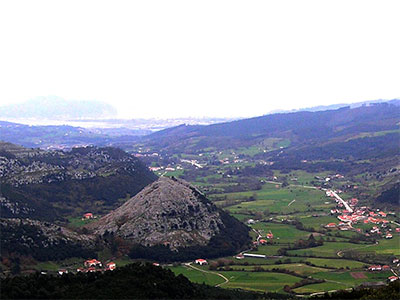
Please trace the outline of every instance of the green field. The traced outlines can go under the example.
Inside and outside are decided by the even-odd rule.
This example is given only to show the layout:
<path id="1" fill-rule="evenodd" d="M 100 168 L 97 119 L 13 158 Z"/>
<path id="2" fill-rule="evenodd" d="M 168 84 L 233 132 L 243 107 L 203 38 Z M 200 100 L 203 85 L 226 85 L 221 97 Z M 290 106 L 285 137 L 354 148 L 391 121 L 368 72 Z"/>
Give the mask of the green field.
<path id="1" fill-rule="evenodd" d="M 239 288 L 258 291 L 279 292 L 283 292 L 283 286 L 287 284 L 291 285 L 301 280 L 301 278 L 286 274 L 269 272 L 244 272 L 230 271 L 220 272 L 229 279 L 228 283 L 223 285 L 223 287 L 228 288 Z"/>
<path id="2" fill-rule="evenodd" d="M 324 245 L 316 247 L 304 249 L 294 250 L 289 250 L 288 253 L 290 255 L 311 256 L 328 257 L 338 257 L 337 252 L 348 249 L 357 250 L 364 248 L 370 245 L 358 244 L 354 244 L 343 242 L 325 242 Z"/>
<path id="3" fill-rule="evenodd" d="M 244 209 L 254 211 L 263 211 L 267 209 L 273 213 L 288 214 L 296 212 L 303 212 L 315 208 L 319 209 L 332 207 L 333 204 L 325 204 L 326 198 L 321 190 L 313 189 L 295 186 L 291 186 L 286 188 L 276 187 L 275 184 L 270 183 L 266 183 L 261 190 L 224 194 L 219 195 L 221 196 L 225 196 L 229 199 L 236 200 L 240 200 L 255 195 L 256 197 L 256 201 L 247 202 L 243 202 L 237 205 L 232 206 L 228 208 L 231 213 L 240 213 L 240 211 Z"/>
<path id="4" fill-rule="evenodd" d="M 304 260 L 313 264 L 320 267 L 337 268 L 345 268 L 347 267 L 353 269 L 363 268 L 366 264 L 358 261 L 343 259 L 335 259 L 315 258 L 308 258 Z"/>
<path id="5" fill-rule="evenodd" d="M 177 275 L 181 274 L 183 275 L 193 282 L 199 283 L 203 283 L 214 286 L 223 283 L 225 280 L 219 276 L 214 273 L 208 273 L 210 271 L 204 270 L 208 272 L 207 273 L 199 271 L 187 266 L 178 266 L 174 267 L 169 267 L 169 269 L 175 273 Z"/>
<path id="6" fill-rule="evenodd" d="M 383 239 L 379 240 L 379 244 L 366 248 L 362 248 L 357 251 L 363 252 L 368 251 L 374 251 L 378 254 L 388 254 L 400 256 L 400 236 L 398 235 L 393 235 L 393 239 Z"/>
<path id="7" fill-rule="evenodd" d="M 273 241 L 279 244 L 284 243 L 286 244 L 294 241 L 298 239 L 306 239 L 310 236 L 310 232 L 303 231 L 296 229 L 293 225 L 261 222 L 252 225 L 252 228 L 257 229 L 263 236 L 265 239 L 265 235 L 271 231 L 274 236 Z"/>

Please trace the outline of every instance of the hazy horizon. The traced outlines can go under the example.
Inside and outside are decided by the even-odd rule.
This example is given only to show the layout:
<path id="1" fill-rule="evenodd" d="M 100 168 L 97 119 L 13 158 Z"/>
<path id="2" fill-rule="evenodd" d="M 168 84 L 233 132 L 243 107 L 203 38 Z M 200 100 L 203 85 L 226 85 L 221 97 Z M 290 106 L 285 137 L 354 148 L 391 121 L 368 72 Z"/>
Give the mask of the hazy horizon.
<path id="1" fill-rule="evenodd" d="M 252 2 L 234 1 L 155 1 L 147 2 L 119 1 L 9 1 L 0 3 L 0 24 L 3 46 L 0 50 L 0 78 L 2 85 L 0 92 L 0 105 L 22 102 L 38 96 L 55 95 L 68 99 L 95 100 L 111 104 L 118 110 L 119 118 L 231 117 L 251 117 L 277 110 L 287 110 L 339 103 L 349 103 L 380 99 L 400 98 L 399 74 L 400 64 L 397 16 L 400 6 L 398 1 L 377 2 L 373 1 L 256 1 Z"/>

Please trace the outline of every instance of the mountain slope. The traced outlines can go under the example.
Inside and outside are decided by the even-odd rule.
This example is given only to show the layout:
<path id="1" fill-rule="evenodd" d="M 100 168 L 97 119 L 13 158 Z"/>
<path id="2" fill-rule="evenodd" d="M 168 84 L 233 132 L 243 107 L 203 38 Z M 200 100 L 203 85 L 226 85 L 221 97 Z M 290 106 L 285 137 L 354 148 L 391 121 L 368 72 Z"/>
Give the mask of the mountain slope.
<path id="1" fill-rule="evenodd" d="M 68 152 L 20 148 L 6 143 L 0 143 L 0 201 L 3 217 L 28 217 L 46 220 L 53 220 L 71 215 L 77 215 L 89 211 L 97 213 L 101 213 L 103 209 L 108 209 L 116 207 L 118 199 L 124 198 L 128 195 L 134 195 L 151 182 L 155 181 L 157 177 L 138 159 L 119 149 L 113 148 L 97 148 L 93 147 L 75 148 Z"/>
<path id="2" fill-rule="evenodd" d="M 227 148 L 253 145 L 267 138 L 275 137 L 280 138 L 288 138 L 294 145 L 298 144 L 325 141 L 329 139 L 340 138 L 345 139 L 361 133 L 392 130 L 398 129 L 400 111 L 399 100 L 390 103 L 382 103 L 354 108 L 346 107 L 335 110 L 312 112 L 305 111 L 292 113 L 275 114 L 206 126 L 188 126 L 184 125 L 158 132 L 143 138 L 142 145 L 170 151 L 183 151 L 187 153 L 198 152 L 207 147 Z"/>

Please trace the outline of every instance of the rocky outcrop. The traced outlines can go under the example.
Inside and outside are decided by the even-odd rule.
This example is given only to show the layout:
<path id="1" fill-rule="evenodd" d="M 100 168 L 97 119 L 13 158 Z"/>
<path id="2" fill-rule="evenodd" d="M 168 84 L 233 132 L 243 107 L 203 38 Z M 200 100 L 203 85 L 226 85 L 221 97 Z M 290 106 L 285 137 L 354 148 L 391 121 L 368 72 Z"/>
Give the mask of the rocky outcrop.
<path id="1" fill-rule="evenodd" d="M 113 211 L 96 222 L 87 226 L 97 234 L 104 235 L 110 233 L 139 244 L 146 246 L 152 246 L 160 244 L 169 245 L 171 249 L 199 245 L 205 245 L 225 226 L 221 218 L 219 209 L 194 187 L 185 181 L 174 178 L 161 177 L 155 182 L 145 188 L 139 193 L 117 209 Z"/>

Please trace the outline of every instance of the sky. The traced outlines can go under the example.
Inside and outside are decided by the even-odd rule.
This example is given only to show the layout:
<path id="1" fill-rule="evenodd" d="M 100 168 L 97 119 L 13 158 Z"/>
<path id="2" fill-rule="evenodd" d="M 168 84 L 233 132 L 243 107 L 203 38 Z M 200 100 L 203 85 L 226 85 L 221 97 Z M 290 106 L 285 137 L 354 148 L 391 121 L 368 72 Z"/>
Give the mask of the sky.
<path id="1" fill-rule="evenodd" d="M 247 117 L 261 115 L 275 109 L 292 109 L 338 103 L 347 103 L 379 99 L 400 98 L 400 56 L 399 21 L 400 1 L 340 1 L 284 1 L 220 1 L 216 0 L 187 1 L 117 1 L 73 1 L 30 1 L 8 0 L 0 2 L 0 105 L 19 103 L 38 96 L 54 95 L 72 100 L 97 100 L 113 104 L 123 118 L 154 117 Z"/>

